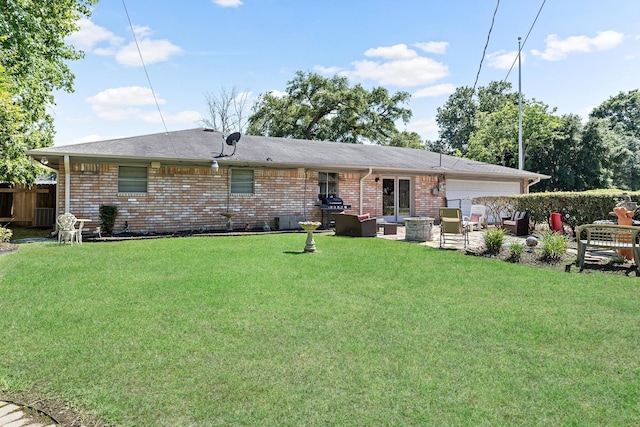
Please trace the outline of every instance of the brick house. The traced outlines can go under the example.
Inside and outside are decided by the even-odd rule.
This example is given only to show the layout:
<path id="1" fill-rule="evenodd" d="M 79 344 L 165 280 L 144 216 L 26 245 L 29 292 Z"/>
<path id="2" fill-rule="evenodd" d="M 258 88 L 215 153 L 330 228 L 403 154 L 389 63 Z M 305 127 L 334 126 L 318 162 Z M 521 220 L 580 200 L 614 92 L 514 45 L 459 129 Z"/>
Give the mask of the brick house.
<path id="1" fill-rule="evenodd" d="M 326 222 L 326 214 L 319 206 L 319 195 L 334 194 L 352 207 L 346 212 L 367 213 L 394 223 L 410 216 L 438 216 L 438 209 L 452 202 L 446 198 L 449 191 L 462 201 L 466 187 L 469 196 L 527 193 L 529 187 L 548 176 L 414 149 L 242 135 L 235 145 L 228 145 L 223 134 L 200 128 L 173 132 L 31 150 L 27 154 L 58 172 L 57 213 L 70 212 L 77 216 L 92 219 L 90 227 L 98 225 L 99 205 L 114 205 L 118 207 L 117 229 L 122 229 L 126 220 L 132 231 L 171 231 L 226 228 L 227 223 L 223 213 L 232 213 L 233 228 L 288 228 L 284 224 L 302 219 Z"/>

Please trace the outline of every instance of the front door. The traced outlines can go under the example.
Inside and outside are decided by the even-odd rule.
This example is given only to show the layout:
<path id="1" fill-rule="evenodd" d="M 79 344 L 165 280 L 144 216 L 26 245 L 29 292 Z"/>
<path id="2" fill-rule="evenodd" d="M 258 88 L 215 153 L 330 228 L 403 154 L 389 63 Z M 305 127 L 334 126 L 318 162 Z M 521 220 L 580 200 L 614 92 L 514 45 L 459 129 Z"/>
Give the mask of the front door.
<path id="1" fill-rule="evenodd" d="M 385 221 L 390 222 L 400 222 L 406 217 L 411 217 L 411 180 L 407 178 L 391 177 L 382 179 L 382 210 Z"/>

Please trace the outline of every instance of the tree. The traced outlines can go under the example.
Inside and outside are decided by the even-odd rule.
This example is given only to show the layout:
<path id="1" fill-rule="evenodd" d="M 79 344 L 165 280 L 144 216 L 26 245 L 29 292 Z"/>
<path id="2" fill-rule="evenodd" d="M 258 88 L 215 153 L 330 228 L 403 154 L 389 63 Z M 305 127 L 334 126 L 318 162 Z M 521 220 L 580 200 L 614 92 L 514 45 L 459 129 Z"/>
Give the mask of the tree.
<path id="1" fill-rule="evenodd" d="M 613 186 L 624 189 L 640 189 L 640 91 L 632 90 L 628 92 L 623 92 L 611 97 L 593 110 L 590 115 L 591 137 L 602 141 L 609 151 L 609 178 Z"/>
<path id="2" fill-rule="evenodd" d="M 201 120 L 201 123 L 208 128 L 225 133 L 236 132 L 244 132 L 247 124 L 247 120 L 245 116 L 247 103 L 249 92 L 238 92 L 235 87 L 229 92 L 223 87 L 218 95 L 209 92 L 204 94 L 207 104 L 209 116 Z"/>
<path id="3" fill-rule="evenodd" d="M 467 157 L 484 162 L 515 168 L 518 166 L 518 106 L 511 103 L 505 103 L 500 110 L 492 112 L 479 112 L 476 122 L 476 129 L 470 136 Z M 525 165 L 525 169 L 542 173 L 553 167 L 550 161 L 553 157 L 552 151 L 560 122 L 559 118 L 550 113 L 546 104 L 534 100 L 525 102 L 523 106 L 523 138 Z"/>
<path id="4" fill-rule="evenodd" d="M 484 113 L 488 114 L 496 112 L 508 105 L 518 105 L 518 94 L 511 91 L 511 83 L 499 81 L 491 81 L 488 86 L 478 88 L 477 97 L 474 97 L 473 89 L 469 87 L 459 87 L 448 99 L 444 106 L 437 109 L 436 120 L 439 126 L 439 142 L 427 145 L 442 152 L 462 156 L 466 155 L 471 136 L 478 128 L 477 119 L 479 114 Z"/>
<path id="5" fill-rule="evenodd" d="M 410 93 L 400 92 L 390 95 L 385 88 L 376 87 L 369 91 L 358 85 L 350 87 L 346 77 L 337 76 L 326 78 L 314 73 L 305 73 L 299 70 L 294 78 L 289 82 L 284 96 L 278 96 L 271 92 L 260 95 L 249 121 L 248 133 L 258 135 L 355 143 L 371 142 L 384 145 L 391 145 L 405 140 L 399 134 L 395 123 L 400 120 L 406 124 L 412 115 L 411 111 L 399 105 L 409 101 Z"/>
<path id="6" fill-rule="evenodd" d="M 636 89 L 626 93 L 621 92 L 617 95 L 611 97 L 591 112 L 590 116 L 594 118 L 599 118 L 608 119 L 610 124 L 609 127 L 613 130 L 617 125 L 621 125 L 621 130 L 637 137 L 640 137 L 640 91 Z"/>
<path id="7" fill-rule="evenodd" d="M 390 146 L 410 148 L 419 149 L 425 149 L 425 145 L 423 143 L 419 134 L 414 132 L 403 131 L 394 135 L 393 135 L 388 145 Z"/>
<path id="8" fill-rule="evenodd" d="M 14 91 L 3 68 L 0 64 L 0 181 L 4 181 L 12 184 L 29 181 L 36 178 L 32 173 L 31 164 L 28 159 L 24 154 L 25 147 L 24 138 L 20 131 L 24 118 L 24 114 L 18 103 L 14 102 L 13 95 Z"/>
<path id="9" fill-rule="evenodd" d="M 11 0 L 3 2 L 0 18 L 0 63 L 4 68 L 6 83 L 4 96 L 9 92 L 11 100 L 22 113 L 21 117 L 12 120 L 9 133 L 21 135 L 1 141 L 5 145 L 3 153 L 10 152 L 12 156 L 0 158 L 0 181 L 15 183 L 21 182 L 30 183 L 34 182 L 38 172 L 35 166 L 26 166 L 28 161 L 24 153 L 27 149 L 46 147 L 52 145 L 54 132 L 53 118 L 46 109 L 54 103 L 53 91 L 58 90 L 72 91 L 74 77 L 65 61 L 81 59 L 83 53 L 65 43 L 65 38 L 78 29 L 77 22 L 80 17 L 90 17 L 90 6 L 96 4 L 98 0 L 59 0 L 53 1 Z M 4 121 L 0 126 L 5 127 Z M 17 125 L 18 129 L 12 129 Z"/>
<path id="10" fill-rule="evenodd" d="M 458 87 L 455 91 L 448 99 L 444 106 L 437 109 L 436 120 L 439 127 L 439 139 L 431 148 L 435 151 L 463 156 L 467 153 L 469 140 L 471 135 L 476 129 L 475 124 L 478 107 L 473 98 L 473 90 L 469 87 Z"/>

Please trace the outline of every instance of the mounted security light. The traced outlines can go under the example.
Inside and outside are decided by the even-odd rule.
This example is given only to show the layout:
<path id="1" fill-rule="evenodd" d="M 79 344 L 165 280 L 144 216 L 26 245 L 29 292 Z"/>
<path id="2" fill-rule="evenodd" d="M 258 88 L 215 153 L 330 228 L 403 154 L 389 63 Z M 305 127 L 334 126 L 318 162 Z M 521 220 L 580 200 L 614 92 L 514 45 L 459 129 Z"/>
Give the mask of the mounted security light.
<path id="1" fill-rule="evenodd" d="M 211 168 L 216 174 L 219 170 L 219 165 L 217 161 L 218 160 L 213 160 L 211 166 Z"/>

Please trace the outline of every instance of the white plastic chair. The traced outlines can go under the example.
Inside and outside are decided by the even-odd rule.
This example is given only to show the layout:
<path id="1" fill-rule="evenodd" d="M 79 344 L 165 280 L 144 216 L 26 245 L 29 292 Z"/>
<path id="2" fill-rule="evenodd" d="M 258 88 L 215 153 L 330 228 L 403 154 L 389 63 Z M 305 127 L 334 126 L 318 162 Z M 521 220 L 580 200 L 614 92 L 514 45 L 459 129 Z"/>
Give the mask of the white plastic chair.
<path id="1" fill-rule="evenodd" d="M 77 231 L 75 228 L 75 224 L 77 220 L 75 216 L 69 213 L 65 213 L 58 216 L 56 221 L 58 228 L 58 243 L 68 242 L 73 245 L 74 240 L 77 240 Z"/>
<path id="2" fill-rule="evenodd" d="M 482 205 L 471 205 L 470 212 L 469 216 L 463 216 L 463 222 L 472 230 L 477 229 L 479 230 L 486 226 L 487 222 L 486 213 L 486 206 Z"/>

